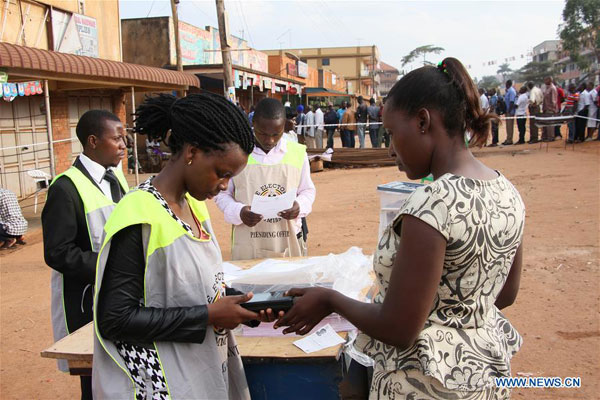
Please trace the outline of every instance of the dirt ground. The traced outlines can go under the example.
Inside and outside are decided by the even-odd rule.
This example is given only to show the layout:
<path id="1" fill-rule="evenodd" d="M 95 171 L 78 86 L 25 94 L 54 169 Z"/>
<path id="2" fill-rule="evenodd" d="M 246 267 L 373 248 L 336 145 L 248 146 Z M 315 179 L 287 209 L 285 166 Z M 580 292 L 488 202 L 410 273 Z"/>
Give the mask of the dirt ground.
<path id="1" fill-rule="evenodd" d="M 483 162 L 499 170 L 517 186 L 526 204 L 527 214 L 524 242 L 524 268 L 521 287 L 516 303 L 505 312 L 524 338 L 523 348 L 513 359 L 513 376 L 528 374 L 536 376 L 581 377 L 582 389 L 521 389 L 513 391 L 513 398 L 536 399 L 597 399 L 600 392 L 600 290 L 599 257 L 600 143 L 596 142 L 565 148 L 563 142 L 554 142 L 548 146 L 531 145 L 479 150 L 477 154 Z M 58 372 L 54 361 L 40 358 L 40 351 L 52 344 L 50 320 L 50 269 L 44 264 L 39 218 L 31 220 L 32 231 L 28 236 L 29 244 L 15 251 L 3 251 L 0 255 L 0 399 L 73 399 L 78 397 L 79 389 L 78 379 Z M 390 167 L 383 168 L 327 170 L 313 175 L 317 190 L 317 198 L 309 220 L 309 250 L 311 255 L 342 252 L 354 245 L 361 247 L 367 253 L 372 253 L 377 240 L 379 200 L 376 185 L 396 180 L 407 180 L 405 175 Z M 214 226 L 226 260 L 230 255 L 229 228 L 212 201 L 209 206 Z"/>

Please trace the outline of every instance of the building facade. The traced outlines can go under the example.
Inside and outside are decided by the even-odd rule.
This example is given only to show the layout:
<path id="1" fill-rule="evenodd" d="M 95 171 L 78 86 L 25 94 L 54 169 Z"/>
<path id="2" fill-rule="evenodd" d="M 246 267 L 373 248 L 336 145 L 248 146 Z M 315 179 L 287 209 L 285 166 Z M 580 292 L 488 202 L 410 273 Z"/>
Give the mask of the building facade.
<path id="1" fill-rule="evenodd" d="M 398 69 L 384 62 L 380 62 L 377 70 L 377 74 L 379 78 L 379 93 L 381 97 L 386 97 L 393 86 L 398 81 L 400 74 Z"/>

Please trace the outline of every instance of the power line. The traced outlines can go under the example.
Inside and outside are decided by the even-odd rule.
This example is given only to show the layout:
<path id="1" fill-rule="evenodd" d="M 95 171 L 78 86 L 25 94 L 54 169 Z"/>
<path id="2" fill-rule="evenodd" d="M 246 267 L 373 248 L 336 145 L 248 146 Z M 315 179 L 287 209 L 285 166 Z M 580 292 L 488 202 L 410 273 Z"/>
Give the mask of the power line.
<path id="1" fill-rule="evenodd" d="M 252 37 L 251 32 L 247 23 L 243 9 L 243 6 L 240 1 L 239 3 L 238 1 L 238 5 L 241 12 L 242 18 L 248 32 L 248 34 L 252 47 L 255 48 L 255 44 Z"/>

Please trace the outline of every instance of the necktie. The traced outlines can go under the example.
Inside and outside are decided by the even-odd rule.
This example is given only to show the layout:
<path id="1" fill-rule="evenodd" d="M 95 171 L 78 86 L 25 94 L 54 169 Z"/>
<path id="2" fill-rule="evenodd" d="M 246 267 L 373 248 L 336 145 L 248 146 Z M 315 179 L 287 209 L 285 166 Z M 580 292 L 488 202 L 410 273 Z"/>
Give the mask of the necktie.
<path id="1" fill-rule="evenodd" d="M 109 169 L 107 169 L 103 179 L 104 179 L 109 182 L 111 191 L 111 195 L 113 200 L 113 202 L 117 203 L 122 197 L 123 195 L 119 182 L 113 171 Z"/>

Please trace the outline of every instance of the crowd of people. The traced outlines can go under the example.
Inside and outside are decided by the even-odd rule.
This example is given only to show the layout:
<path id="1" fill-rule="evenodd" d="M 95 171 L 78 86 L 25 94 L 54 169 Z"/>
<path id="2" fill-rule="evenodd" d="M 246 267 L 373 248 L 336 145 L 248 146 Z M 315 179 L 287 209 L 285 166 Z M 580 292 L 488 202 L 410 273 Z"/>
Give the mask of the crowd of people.
<path id="1" fill-rule="evenodd" d="M 600 94 L 600 85 L 596 86 L 591 82 L 584 82 L 577 86 L 573 83 L 569 84 L 566 90 L 555 82 L 552 77 L 547 76 L 540 88 L 533 82 L 528 82 L 516 90 L 511 79 L 506 81 L 504 96 L 500 95 L 495 88 L 486 90 L 479 88 L 480 104 L 484 111 L 493 112 L 502 117 L 506 126 L 507 137 L 501 145 L 519 145 L 527 143 L 548 142 L 563 138 L 561 131 L 562 124 L 566 121 L 568 128 L 567 143 L 579 143 L 593 140 L 599 125 Z M 499 146 L 498 123 L 492 122 L 492 141 L 489 147 Z M 514 141 L 514 130 L 515 120 L 518 131 L 518 139 Z M 529 119 L 529 139 L 526 143 L 527 123 Z M 575 118 L 555 118 L 573 116 Z M 541 139 L 538 129 L 542 129 Z M 595 140 L 600 140 L 599 134 Z"/>

